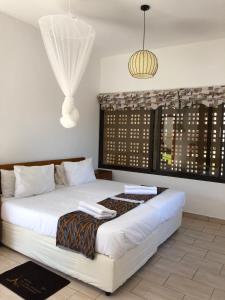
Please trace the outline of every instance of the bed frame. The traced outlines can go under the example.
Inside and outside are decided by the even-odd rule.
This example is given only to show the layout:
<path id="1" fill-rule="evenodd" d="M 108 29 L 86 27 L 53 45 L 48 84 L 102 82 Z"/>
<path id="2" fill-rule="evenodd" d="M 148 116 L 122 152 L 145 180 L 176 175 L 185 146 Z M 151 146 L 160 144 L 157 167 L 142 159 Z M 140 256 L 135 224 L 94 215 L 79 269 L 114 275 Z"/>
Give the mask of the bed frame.
<path id="1" fill-rule="evenodd" d="M 106 296 L 113 292 L 126 282 L 137 271 L 156 253 L 158 246 L 166 240 L 180 227 L 182 218 L 182 212 L 180 209 L 174 217 L 163 223 L 154 230 L 141 244 L 130 250 L 124 255 L 118 259 L 113 259 L 108 256 L 97 253 L 95 259 L 91 260 L 78 253 L 62 249 L 55 246 L 55 238 L 44 236 L 27 229 L 2 221 L 1 222 L 1 229 L 2 233 L 0 239 L 4 245 L 27 256 L 52 268 L 62 272 L 68 275 L 92 285 L 106 292 Z M 21 165 L 33 166 L 51 164 L 49 163 L 59 164 L 64 161 L 79 161 L 85 158 L 77 158 L 25 163 L 18 163 Z M 4 169 L 11 170 L 15 164 L 10 164 L 6 165 L 0 165 L 0 169 Z"/>

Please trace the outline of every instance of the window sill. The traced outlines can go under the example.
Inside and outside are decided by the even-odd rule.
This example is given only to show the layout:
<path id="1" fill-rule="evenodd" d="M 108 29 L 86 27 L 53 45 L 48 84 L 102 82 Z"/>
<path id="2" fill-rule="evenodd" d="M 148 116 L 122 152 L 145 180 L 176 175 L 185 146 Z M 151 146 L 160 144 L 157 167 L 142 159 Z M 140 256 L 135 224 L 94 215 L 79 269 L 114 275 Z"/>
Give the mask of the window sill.
<path id="1" fill-rule="evenodd" d="M 180 172 L 170 172 L 156 171 L 147 169 L 143 169 L 124 167 L 114 166 L 99 164 L 99 168 L 122 171 L 131 172 L 148 174 L 162 176 L 172 177 L 188 179 L 196 180 L 201 181 L 207 181 L 221 183 L 225 183 L 225 178 L 220 178 L 209 176 L 203 176 L 195 174 L 188 174 Z"/>

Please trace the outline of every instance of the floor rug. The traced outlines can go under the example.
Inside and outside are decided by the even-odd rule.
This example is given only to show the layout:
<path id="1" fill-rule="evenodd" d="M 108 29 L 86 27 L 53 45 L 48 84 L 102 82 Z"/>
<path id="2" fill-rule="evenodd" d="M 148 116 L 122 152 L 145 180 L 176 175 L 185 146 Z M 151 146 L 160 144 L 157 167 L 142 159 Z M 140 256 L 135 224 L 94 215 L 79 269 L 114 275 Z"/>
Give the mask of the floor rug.
<path id="1" fill-rule="evenodd" d="M 26 300 L 43 300 L 49 297 L 70 283 L 70 281 L 44 268 L 33 262 L 29 261 L 6 272 L 0 275 L 0 283 L 21 297 Z"/>

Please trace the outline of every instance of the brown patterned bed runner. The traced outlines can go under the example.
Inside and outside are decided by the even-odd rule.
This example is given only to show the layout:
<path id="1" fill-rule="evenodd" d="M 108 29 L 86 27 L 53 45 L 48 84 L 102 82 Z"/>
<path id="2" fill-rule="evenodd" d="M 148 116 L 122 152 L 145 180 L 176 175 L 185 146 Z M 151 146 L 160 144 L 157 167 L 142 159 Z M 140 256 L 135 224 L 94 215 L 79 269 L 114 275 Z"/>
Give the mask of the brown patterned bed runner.
<path id="1" fill-rule="evenodd" d="M 97 231 L 100 225 L 113 219 L 104 219 L 100 220 L 95 218 L 88 214 L 80 211 L 74 211 L 76 212 L 69 213 L 61 217 L 58 222 L 57 230 L 56 245 L 73 250 L 79 252 L 83 254 L 89 258 L 94 259 L 95 249 L 95 243 L 96 239 Z M 107 208 L 117 211 L 117 215 L 114 219 L 120 216 L 139 205 L 138 203 L 134 203 L 107 198 L 97 204 L 105 206 Z"/>
<path id="2" fill-rule="evenodd" d="M 62 216 L 61 216 L 58 222 L 57 228 L 56 243 L 57 246 L 65 248 L 81 253 L 87 257 L 87 258 L 94 259 L 95 253 L 95 246 L 97 231 L 100 225 L 113 219 L 104 219 L 100 220 L 95 218 L 88 214 L 80 211 L 75 211 Z M 124 214 L 134 208 L 141 204 L 135 203 L 119 200 L 115 200 L 108 198 L 104 200 L 97 203 L 104 206 L 107 208 L 117 211 L 117 215 L 114 219 Z M 128 194 L 132 198 L 127 198 L 127 194 L 125 194 L 127 199 L 131 199 L 138 200 L 136 197 L 140 195 L 134 195 Z M 152 199 L 155 195 L 144 195 L 149 197 L 145 201 Z M 166 189 L 158 190 L 158 194 Z"/>
<path id="3" fill-rule="evenodd" d="M 141 201 L 147 202 L 146 201 L 150 200 L 156 196 L 156 195 L 151 195 L 153 194 L 149 195 L 133 194 L 122 193 L 117 195 L 116 196 L 116 197 L 125 199 Z M 157 187 L 157 195 L 158 195 L 162 193 L 162 192 L 166 190 L 166 188 L 161 187 Z"/>

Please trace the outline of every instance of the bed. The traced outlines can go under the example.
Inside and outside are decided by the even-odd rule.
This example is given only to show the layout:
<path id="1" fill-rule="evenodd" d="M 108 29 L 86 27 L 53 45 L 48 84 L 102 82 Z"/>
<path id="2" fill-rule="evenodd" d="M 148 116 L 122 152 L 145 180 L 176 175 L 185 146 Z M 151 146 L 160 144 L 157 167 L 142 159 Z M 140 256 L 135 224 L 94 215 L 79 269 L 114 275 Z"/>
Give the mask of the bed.
<path id="1" fill-rule="evenodd" d="M 1 224 L 2 230 L 1 241 L 6 246 L 57 270 L 95 286 L 111 294 L 139 269 L 157 250 L 158 246 L 162 243 L 178 229 L 181 223 L 182 211 L 185 201 L 185 193 L 168 189 L 143 205 L 139 206 L 116 219 L 102 224 L 98 230 L 96 240 L 96 255 L 93 261 L 78 253 L 56 247 L 56 237 L 57 223 L 60 216 L 76 210 L 80 200 L 98 202 L 106 198 L 123 192 L 124 184 L 119 182 L 98 179 L 93 182 L 74 187 L 57 186 L 53 192 L 31 197 L 19 199 L 13 198 L 2 198 L 1 213 Z M 10 169 L 14 165 L 8 165 L 4 167 Z"/>

